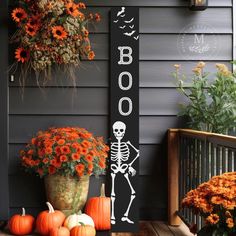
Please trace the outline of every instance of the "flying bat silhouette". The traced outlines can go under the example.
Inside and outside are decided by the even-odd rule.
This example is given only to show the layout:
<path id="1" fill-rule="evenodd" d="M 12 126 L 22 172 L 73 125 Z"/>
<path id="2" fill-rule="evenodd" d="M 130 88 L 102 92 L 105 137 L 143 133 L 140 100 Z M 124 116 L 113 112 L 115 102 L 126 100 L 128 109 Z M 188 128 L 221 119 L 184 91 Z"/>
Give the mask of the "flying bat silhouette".
<path id="1" fill-rule="evenodd" d="M 139 38 L 139 35 L 136 37 L 133 38 L 136 40 L 140 39 Z"/>
<path id="2" fill-rule="evenodd" d="M 122 14 L 125 13 L 125 7 L 123 7 L 120 9 L 122 10 L 117 13 L 117 17 L 118 17 Z"/>
<path id="3" fill-rule="evenodd" d="M 121 29 L 127 28 L 126 27 L 126 25 L 122 26 L 118 27 Z"/>
<path id="4" fill-rule="evenodd" d="M 132 29 L 134 28 L 134 25 L 130 26 L 128 27 Z"/>
<path id="5" fill-rule="evenodd" d="M 131 20 L 123 21 L 126 23 L 131 23 L 134 19 L 133 17 Z"/>
<path id="6" fill-rule="evenodd" d="M 137 30 L 133 30 L 133 31 L 129 33 L 127 32 L 124 33 L 124 35 L 128 36 L 132 36 L 136 31 Z"/>

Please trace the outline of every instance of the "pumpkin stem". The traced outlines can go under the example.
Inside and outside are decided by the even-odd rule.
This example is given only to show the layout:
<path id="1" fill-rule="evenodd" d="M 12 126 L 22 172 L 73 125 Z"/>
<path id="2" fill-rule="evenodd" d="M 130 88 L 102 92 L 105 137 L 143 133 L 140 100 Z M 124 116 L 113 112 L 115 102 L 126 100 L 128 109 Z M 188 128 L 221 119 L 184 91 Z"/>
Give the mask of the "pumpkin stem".
<path id="1" fill-rule="evenodd" d="M 86 225 L 82 222 L 78 222 L 81 226 L 85 226 Z"/>
<path id="2" fill-rule="evenodd" d="M 54 213 L 54 209 L 52 205 L 48 202 L 45 203 L 47 204 L 49 211 L 49 213 Z"/>
<path id="3" fill-rule="evenodd" d="M 26 212 L 25 213 L 25 208 L 22 208 L 22 216 L 25 216 Z"/>
<path id="4" fill-rule="evenodd" d="M 105 184 L 103 183 L 101 187 L 100 196 L 101 197 L 106 197 L 105 194 Z"/>

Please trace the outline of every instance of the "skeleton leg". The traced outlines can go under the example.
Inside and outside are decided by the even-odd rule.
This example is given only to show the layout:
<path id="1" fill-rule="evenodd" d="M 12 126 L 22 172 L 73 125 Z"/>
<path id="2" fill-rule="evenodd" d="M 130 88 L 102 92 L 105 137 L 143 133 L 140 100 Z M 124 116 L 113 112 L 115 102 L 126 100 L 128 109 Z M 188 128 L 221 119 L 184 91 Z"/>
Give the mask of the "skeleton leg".
<path id="1" fill-rule="evenodd" d="M 124 221 L 126 221 L 131 224 L 135 223 L 128 218 L 128 217 L 131 205 L 132 205 L 132 203 L 136 196 L 135 195 L 136 192 L 135 191 L 133 188 L 129 179 L 129 176 L 127 172 L 124 176 L 126 177 L 124 178 L 126 178 L 131 190 L 131 195 L 129 204 L 127 209 L 125 213 L 124 214 L 124 218 L 123 216 L 121 220 Z"/>
<path id="2" fill-rule="evenodd" d="M 110 208 L 112 208 L 111 219 L 111 224 L 115 224 L 115 220 L 114 209 L 115 196 L 114 185 L 116 175 L 115 173 L 111 173 L 112 180 L 112 184 L 111 197 L 111 203 L 112 207 Z"/>
<path id="3" fill-rule="evenodd" d="M 131 190 L 131 193 L 132 195 L 136 193 L 134 189 L 133 190 L 133 185 L 132 187 L 130 180 L 129 179 L 129 175 L 127 172 L 124 176 L 127 180 L 128 183 Z"/>

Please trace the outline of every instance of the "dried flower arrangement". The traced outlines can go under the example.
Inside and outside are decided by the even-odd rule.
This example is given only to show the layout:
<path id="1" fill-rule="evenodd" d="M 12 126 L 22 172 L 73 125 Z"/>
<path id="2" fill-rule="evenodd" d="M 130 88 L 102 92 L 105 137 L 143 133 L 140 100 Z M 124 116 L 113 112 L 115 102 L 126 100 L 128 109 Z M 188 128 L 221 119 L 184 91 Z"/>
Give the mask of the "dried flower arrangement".
<path id="1" fill-rule="evenodd" d="M 85 13 L 86 5 L 81 2 L 77 3 L 73 0 L 40 0 L 36 1 L 26 0 L 19 0 L 19 6 L 13 10 L 11 14 L 13 19 L 16 23 L 18 28 L 12 37 L 11 43 L 17 43 L 18 47 L 15 52 L 16 63 L 11 67 L 15 69 L 19 63 L 21 67 L 21 79 L 25 79 L 27 72 L 33 69 L 38 76 L 43 71 L 46 79 L 50 78 L 50 70 L 52 65 L 57 65 L 70 75 L 71 78 L 75 78 L 73 73 L 75 68 L 78 67 L 82 58 L 93 60 L 95 56 L 95 54 L 91 47 L 89 38 L 88 23 L 92 21 L 96 22 L 100 21 L 100 14 Z"/>
<path id="2" fill-rule="evenodd" d="M 205 218 L 206 225 L 198 232 L 198 236 L 217 235 L 221 236 L 230 235 L 236 235 L 236 226 L 235 222 L 236 212 L 236 172 L 229 172 L 231 173 L 226 173 L 219 176 L 215 176 L 207 182 L 200 185 L 195 189 L 188 192 L 186 196 L 182 201 L 182 206 L 188 208 L 192 209 L 194 214 L 199 214 Z"/>

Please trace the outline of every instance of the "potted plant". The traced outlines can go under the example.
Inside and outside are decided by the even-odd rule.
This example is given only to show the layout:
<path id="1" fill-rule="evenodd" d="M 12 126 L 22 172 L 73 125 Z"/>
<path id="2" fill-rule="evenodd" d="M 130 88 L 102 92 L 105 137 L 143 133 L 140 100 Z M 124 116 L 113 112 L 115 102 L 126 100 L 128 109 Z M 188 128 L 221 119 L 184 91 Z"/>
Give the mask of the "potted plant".
<path id="1" fill-rule="evenodd" d="M 190 128 L 205 131 L 226 134 L 236 126 L 236 74 L 232 73 L 225 64 L 216 64 L 217 70 L 216 77 L 212 83 L 209 79 L 209 73 L 205 72 L 204 73 L 205 63 L 200 61 L 193 70 L 194 74 L 191 79 L 191 83 L 185 83 L 186 76 L 180 74 L 180 65 L 175 65 L 176 70 L 173 74 L 177 81 L 178 91 L 187 98 L 188 102 L 187 104 L 181 104 L 179 116 L 188 116 L 188 124 Z"/>
<path id="2" fill-rule="evenodd" d="M 41 177 L 44 177 L 45 184 L 48 201 L 52 203 L 55 208 L 63 211 L 67 215 L 77 212 L 83 208 L 87 198 L 89 183 L 89 177 L 93 174 L 97 176 L 105 173 L 106 163 L 109 148 L 104 142 L 102 138 L 95 137 L 85 129 L 77 127 L 66 127 L 64 128 L 50 128 L 45 131 L 39 131 L 35 137 L 27 144 L 25 149 L 20 151 L 21 162 L 26 171 L 31 173 L 35 173 Z"/>
<path id="3" fill-rule="evenodd" d="M 194 214 L 198 214 L 205 218 L 205 226 L 196 234 L 199 236 L 230 236 L 236 235 L 236 227 L 235 223 L 236 213 L 236 172 L 232 172 L 230 173 L 226 173 L 219 176 L 215 176 L 210 180 L 200 185 L 195 189 L 188 192 L 186 196 L 182 201 L 182 206 L 188 208 L 192 209 Z"/>

